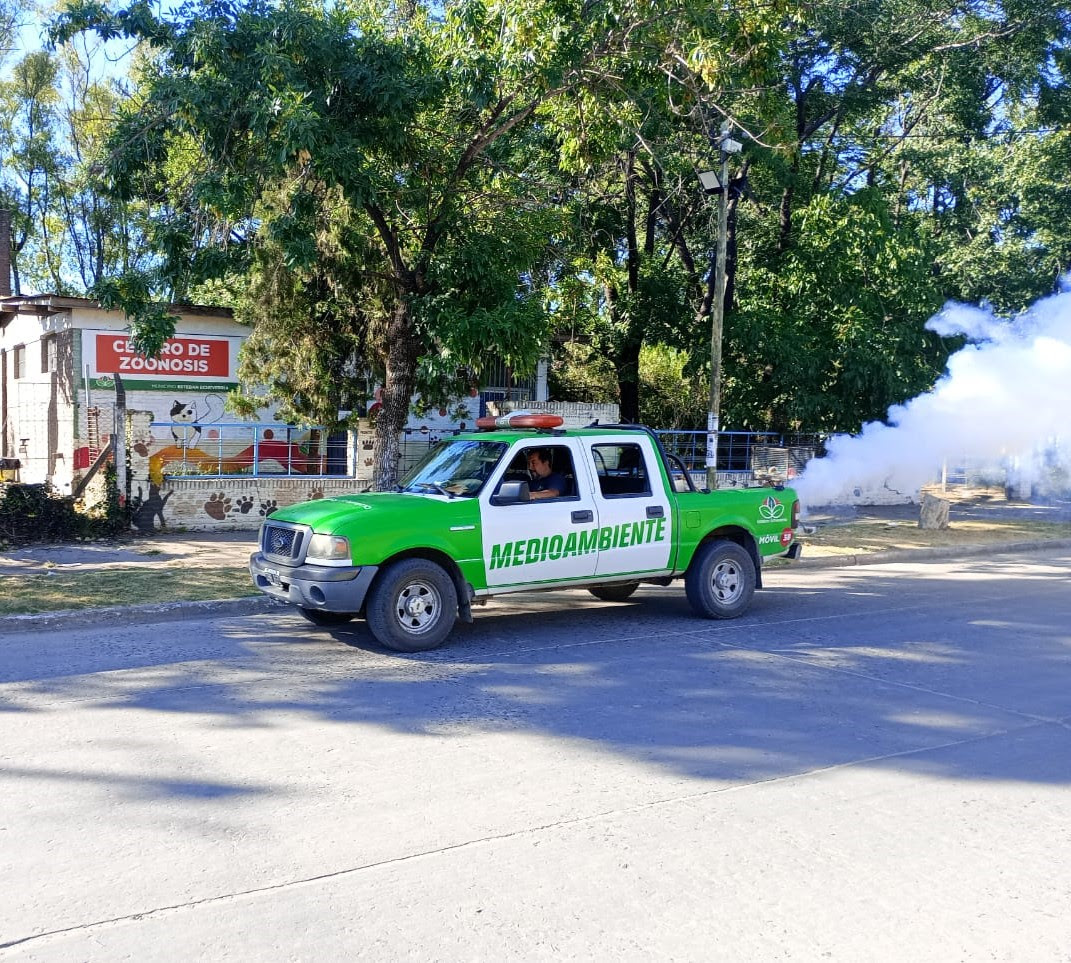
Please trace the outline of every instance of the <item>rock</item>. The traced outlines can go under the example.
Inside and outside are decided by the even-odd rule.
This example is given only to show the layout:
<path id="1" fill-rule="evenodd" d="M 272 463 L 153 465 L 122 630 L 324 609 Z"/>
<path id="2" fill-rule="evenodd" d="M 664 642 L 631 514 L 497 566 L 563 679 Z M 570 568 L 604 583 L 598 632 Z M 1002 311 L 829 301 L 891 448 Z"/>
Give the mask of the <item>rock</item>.
<path id="1" fill-rule="evenodd" d="M 949 502 L 929 494 L 924 494 L 921 500 L 918 527 L 922 529 L 947 529 L 949 525 Z"/>

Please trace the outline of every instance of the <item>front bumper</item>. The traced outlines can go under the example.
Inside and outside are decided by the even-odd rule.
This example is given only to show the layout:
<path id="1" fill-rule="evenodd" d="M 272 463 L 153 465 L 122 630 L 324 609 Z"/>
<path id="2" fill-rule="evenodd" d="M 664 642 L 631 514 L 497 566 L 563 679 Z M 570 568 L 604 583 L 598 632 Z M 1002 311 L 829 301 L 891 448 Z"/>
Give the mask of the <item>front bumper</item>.
<path id="1" fill-rule="evenodd" d="M 357 613 L 361 610 L 369 588 L 378 570 L 378 566 L 359 566 L 333 567 L 305 564 L 293 566 L 281 564 L 268 560 L 261 551 L 250 555 L 249 569 L 255 586 L 270 597 L 305 608 L 332 612 Z"/>

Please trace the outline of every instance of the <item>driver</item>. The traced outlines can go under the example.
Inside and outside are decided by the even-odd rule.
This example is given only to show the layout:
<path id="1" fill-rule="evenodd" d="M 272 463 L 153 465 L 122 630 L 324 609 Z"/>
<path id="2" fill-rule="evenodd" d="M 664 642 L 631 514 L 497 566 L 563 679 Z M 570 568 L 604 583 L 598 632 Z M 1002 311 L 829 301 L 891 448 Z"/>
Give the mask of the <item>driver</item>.
<path id="1" fill-rule="evenodd" d="M 561 474 L 552 470 L 551 463 L 551 455 L 548 449 L 538 448 L 530 451 L 527 456 L 527 464 L 532 480 L 529 485 L 532 500 L 555 498 L 560 497 L 566 489 L 566 481 Z"/>

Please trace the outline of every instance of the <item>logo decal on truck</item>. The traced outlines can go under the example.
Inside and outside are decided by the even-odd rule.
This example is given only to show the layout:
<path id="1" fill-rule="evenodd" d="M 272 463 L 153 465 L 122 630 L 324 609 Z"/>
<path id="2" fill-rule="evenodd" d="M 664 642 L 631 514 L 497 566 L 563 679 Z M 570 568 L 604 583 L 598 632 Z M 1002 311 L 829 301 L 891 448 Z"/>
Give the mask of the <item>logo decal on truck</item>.
<path id="1" fill-rule="evenodd" d="M 622 548 L 665 541 L 666 518 L 658 518 L 587 529 L 560 534 L 492 544 L 489 565 L 491 570 L 512 566 L 524 565 Z"/>
<path id="2" fill-rule="evenodd" d="M 786 511 L 784 504 L 778 501 L 770 495 L 760 503 L 759 512 L 761 520 L 766 522 L 773 521 L 779 521 L 784 519 Z"/>

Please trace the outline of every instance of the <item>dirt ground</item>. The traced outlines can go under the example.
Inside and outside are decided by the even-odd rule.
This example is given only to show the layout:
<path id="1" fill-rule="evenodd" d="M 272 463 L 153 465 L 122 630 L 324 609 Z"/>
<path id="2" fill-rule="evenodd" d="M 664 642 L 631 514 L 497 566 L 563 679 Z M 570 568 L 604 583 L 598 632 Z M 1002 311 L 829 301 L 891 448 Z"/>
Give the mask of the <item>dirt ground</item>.
<path id="1" fill-rule="evenodd" d="M 1010 520 L 1061 523 L 1071 523 L 1071 498 L 1028 501 L 1008 499 L 1001 488 L 948 488 L 945 492 L 935 487 L 924 489 L 924 493 L 946 500 L 950 505 L 950 523 L 969 520 L 980 521 Z M 841 525 L 864 520 L 917 522 L 919 517 L 919 504 L 884 506 L 829 506 L 812 509 L 805 518 L 806 524 Z"/>
<path id="2" fill-rule="evenodd" d="M 19 546 L 0 553 L 0 575 L 27 573 L 42 569 L 78 571 L 105 568 L 142 567 L 221 567 L 247 564 L 250 554 L 256 550 L 257 533 L 249 531 L 228 532 L 159 532 L 152 535 L 131 534 L 129 537 L 93 543 L 36 545 Z"/>
<path id="3" fill-rule="evenodd" d="M 1007 499 L 1001 489 L 958 489 L 928 492 L 949 502 L 949 525 L 942 529 L 923 529 L 919 527 L 920 508 L 917 504 L 889 506 L 842 506 L 811 509 L 802 520 L 803 560 L 850 555 L 862 557 L 879 553 L 992 546 L 1003 544 L 1018 546 L 1071 538 L 1071 500 L 1023 501 Z"/>

